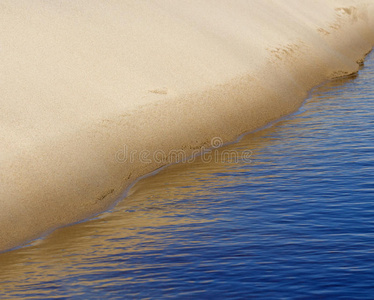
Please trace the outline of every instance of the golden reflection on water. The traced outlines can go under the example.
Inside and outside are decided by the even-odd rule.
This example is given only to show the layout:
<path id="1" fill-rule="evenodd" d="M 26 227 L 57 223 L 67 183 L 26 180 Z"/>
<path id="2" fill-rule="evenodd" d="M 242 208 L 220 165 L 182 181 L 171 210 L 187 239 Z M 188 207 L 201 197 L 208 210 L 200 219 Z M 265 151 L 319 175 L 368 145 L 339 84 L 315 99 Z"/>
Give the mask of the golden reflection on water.
<path id="1" fill-rule="evenodd" d="M 251 174 L 251 167 L 267 168 L 268 162 L 264 161 L 256 161 L 256 157 L 260 155 L 262 150 L 270 145 L 275 145 L 285 140 L 273 137 L 280 130 L 278 126 L 273 126 L 246 136 L 238 143 L 214 150 L 220 153 L 228 149 L 235 149 L 241 158 L 241 151 L 252 150 L 252 162 L 243 164 L 239 162 L 235 164 L 224 162 L 204 162 L 201 157 L 196 159 L 193 163 L 173 165 L 163 170 L 156 175 L 144 179 L 137 183 L 130 191 L 127 197 L 119 203 L 112 211 L 104 213 L 92 220 L 57 230 L 44 238 L 33 242 L 28 246 L 9 252 L 0 254 L 0 288 L 2 292 L 21 290 L 26 294 L 28 289 L 23 289 L 24 285 L 36 285 L 42 282 L 52 282 L 66 276 L 80 275 L 83 266 L 89 268 L 92 261 L 99 269 L 101 257 L 126 257 L 126 252 L 133 257 L 138 252 L 146 250 L 161 249 L 169 244 L 172 239 L 167 233 L 161 234 L 165 227 L 172 226 L 194 226 L 205 225 L 217 220 L 216 216 L 200 214 L 198 219 L 188 212 L 198 209 L 203 212 L 207 204 L 206 199 L 215 199 L 215 189 L 210 187 L 218 186 L 235 187 L 238 183 L 238 179 L 227 176 L 217 176 L 217 174 L 232 173 L 233 168 L 238 172 L 245 172 Z M 327 91 L 341 86 L 353 78 L 346 78 L 333 81 L 318 88 L 310 102 L 321 101 L 320 95 Z M 291 127 L 293 123 L 300 122 L 300 118 L 296 117 L 291 120 L 284 119 L 279 121 L 278 125 L 286 124 Z M 300 117 L 309 111 L 301 109 Z M 102 279 L 102 284 L 112 279 Z M 247 182 L 251 181 L 250 174 L 246 178 Z M 267 178 L 274 175 L 268 174 Z"/>
<path id="2" fill-rule="evenodd" d="M 1 267 L 0 282 L 5 283 L 7 289 L 12 289 L 12 282 L 25 282 L 32 283 L 28 274 L 32 274 L 33 281 L 53 281 L 56 277 L 60 278 L 65 273 L 74 274 L 74 265 L 88 263 L 91 258 L 96 258 L 95 264 L 98 264 L 98 257 L 120 254 L 124 256 L 126 252 L 136 253 L 138 251 L 150 250 L 154 247 L 160 248 L 164 244 L 156 242 L 162 235 L 151 234 L 162 227 L 176 225 L 190 226 L 195 224 L 211 222 L 215 220 L 208 217 L 199 219 L 193 219 L 189 217 L 189 210 L 204 209 L 205 201 L 187 201 L 193 199 L 214 198 L 214 190 L 205 188 L 209 186 L 219 186 L 223 184 L 228 186 L 237 184 L 237 180 L 231 180 L 227 177 L 215 176 L 216 173 L 228 173 L 230 168 L 237 166 L 226 162 L 215 162 L 209 163 L 203 162 L 201 158 L 196 158 L 196 161 L 190 164 L 180 164 L 170 166 L 154 176 L 143 179 L 132 188 L 127 197 L 123 200 L 110 212 L 105 212 L 95 219 L 57 230 L 44 238 L 33 242 L 29 246 L 5 253 L 0 255 L 0 263 Z M 255 138 L 277 128 L 272 128 L 253 134 L 251 148 L 254 156 L 263 145 L 272 142 Z M 247 149 L 248 142 L 243 142 L 243 151 Z M 227 146 L 215 151 L 220 152 L 232 146 Z M 240 148 L 240 144 L 235 144 L 236 149 Z"/>

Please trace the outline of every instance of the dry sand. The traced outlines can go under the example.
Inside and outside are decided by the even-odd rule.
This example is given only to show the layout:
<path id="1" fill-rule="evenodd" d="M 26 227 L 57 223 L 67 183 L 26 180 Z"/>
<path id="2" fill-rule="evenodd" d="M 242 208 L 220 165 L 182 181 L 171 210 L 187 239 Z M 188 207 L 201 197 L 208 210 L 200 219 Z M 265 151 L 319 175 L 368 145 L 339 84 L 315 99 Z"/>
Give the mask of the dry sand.
<path id="1" fill-rule="evenodd" d="M 170 160 L 156 161 L 151 157 L 154 151 L 182 150 L 188 155 L 204 147 L 209 147 L 212 137 L 219 137 L 225 142 L 233 140 L 241 134 L 258 128 L 297 109 L 312 87 L 330 78 L 351 74 L 358 70 L 358 63 L 374 44 L 374 1 L 339 0 L 205 0 L 185 1 L 53 0 L 0 0 L 0 79 L 1 85 L 0 150 L 0 250 L 10 249 L 56 228 L 88 217 L 105 209 L 122 194 L 126 187 L 137 178 L 166 164 Z M 138 153 L 147 149 L 151 155 L 142 162 Z M 124 149 L 134 156 L 124 158 Z"/>

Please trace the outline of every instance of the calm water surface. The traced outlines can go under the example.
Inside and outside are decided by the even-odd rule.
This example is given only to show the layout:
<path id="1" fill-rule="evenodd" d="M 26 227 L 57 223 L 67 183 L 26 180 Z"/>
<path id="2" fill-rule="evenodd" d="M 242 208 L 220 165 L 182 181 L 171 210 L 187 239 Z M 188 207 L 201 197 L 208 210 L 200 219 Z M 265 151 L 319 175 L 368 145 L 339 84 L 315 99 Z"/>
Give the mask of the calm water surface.
<path id="1" fill-rule="evenodd" d="M 358 77 L 335 81 L 316 89 L 300 110 L 269 128 L 247 136 L 239 142 L 221 150 L 247 151 L 252 150 L 252 161 L 205 163 L 200 159 L 189 165 L 173 165 L 155 176 L 140 181 L 117 207 L 93 220 L 62 229 L 26 247 L 0 255 L 0 299 L 71 299 L 136 299 L 140 298 L 219 299 L 233 298 L 280 299 L 374 299 L 374 56 L 372 55 Z"/>

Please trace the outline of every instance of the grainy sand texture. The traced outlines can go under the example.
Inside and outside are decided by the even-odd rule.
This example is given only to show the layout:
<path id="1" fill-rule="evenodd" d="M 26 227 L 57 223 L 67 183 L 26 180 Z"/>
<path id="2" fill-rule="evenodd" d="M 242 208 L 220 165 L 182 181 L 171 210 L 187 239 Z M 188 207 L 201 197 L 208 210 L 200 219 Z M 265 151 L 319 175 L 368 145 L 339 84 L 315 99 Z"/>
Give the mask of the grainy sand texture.
<path id="1" fill-rule="evenodd" d="M 183 150 L 186 155 L 211 146 L 212 138 L 218 137 L 224 142 L 235 140 L 240 134 L 253 130 L 294 111 L 299 107 L 311 88 L 329 79 L 357 72 L 364 55 L 371 50 L 374 42 L 374 2 L 367 0 L 180 0 L 128 1 L 106 0 L 0 0 L 0 204 L 0 251 L 7 250 L 40 236 L 56 228 L 84 219 L 109 207 L 134 180 L 170 162 L 167 157 L 155 160 L 151 155 L 157 151 Z M 150 155 L 145 159 L 138 154 L 146 151 Z"/>

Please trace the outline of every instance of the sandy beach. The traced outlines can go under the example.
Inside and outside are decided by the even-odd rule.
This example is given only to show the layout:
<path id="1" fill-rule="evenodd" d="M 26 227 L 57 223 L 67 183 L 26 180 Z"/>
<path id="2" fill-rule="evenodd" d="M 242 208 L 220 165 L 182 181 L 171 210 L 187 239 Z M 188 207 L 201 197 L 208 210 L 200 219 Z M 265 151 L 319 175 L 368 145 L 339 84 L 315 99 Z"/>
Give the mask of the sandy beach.
<path id="1" fill-rule="evenodd" d="M 374 46 L 374 2 L 366 0 L 267 1 L 113 1 L 13 1 L 1 0 L 0 5 L 0 79 L 1 85 L 0 150 L 0 251 L 8 250 L 58 228 L 84 219 L 103 211 L 113 204 L 136 179 L 176 160 L 175 150 L 187 157 L 214 146 L 211 141 L 229 142 L 246 132 L 250 132 L 298 109 L 311 88 L 327 80 L 356 73 L 365 56 Z"/>

